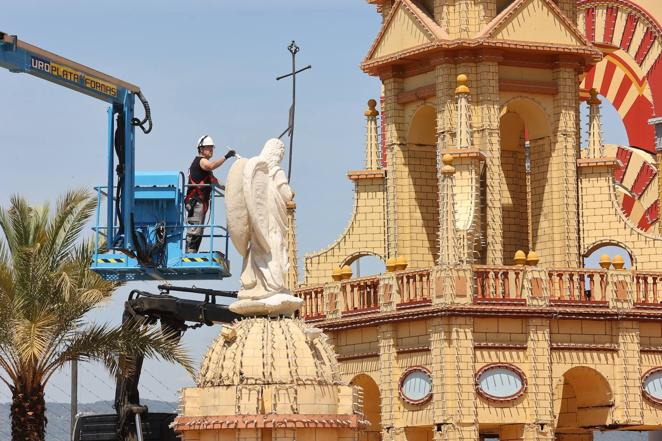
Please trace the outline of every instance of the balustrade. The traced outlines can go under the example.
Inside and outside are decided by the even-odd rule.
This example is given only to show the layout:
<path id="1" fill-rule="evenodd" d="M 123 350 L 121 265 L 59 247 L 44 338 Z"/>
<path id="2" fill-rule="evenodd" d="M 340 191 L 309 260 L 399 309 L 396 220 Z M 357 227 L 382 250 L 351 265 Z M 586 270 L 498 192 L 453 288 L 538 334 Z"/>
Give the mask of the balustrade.
<path id="1" fill-rule="evenodd" d="M 579 306 L 609 306 L 612 301 L 630 300 L 639 308 L 662 308 L 662 272 L 612 271 L 596 269 L 547 269 L 522 266 L 501 267 L 489 266 L 473 266 L 471 270 L 476 281 L 472 292 L 468 293 L 473 299 L 474 304 L 488 303 L 523 304 L 534 298 L 543 299 L 543 304 L 538 301 L 536 305 L 546 305 L 548 300 L 550 305 Z M 421 270 L 395 272 L 387 276 L 376 276 L 352 279 L 335 284 L 299 288 L 295 294 L 304 300 L 300 315 L 308 320 L 335 318 L 345 315 L 372 313 L 380 310 L 391 311 L 393 299 L 397 308 L 414 308 L 432 303 L 432 299 L 441 295 L 434 292 L 435 286 L 432 282 L 431 269 Z"/>
<path id="2" fill-rule="evenodd" d="M 505 267 L 475 266 L 473 269 L 476 282 L 476 288 L 475 299 L 477 302 L 486 301 L 525 301 L 522 288 L 523 284 L 524 267 Z"/>
<path id="3" fill-rule="evenodd" d="M 548 277 L 549 294 L 550 302 L 555 303 L 566 303 L 599 304 L 606 303 L 607 299 L 607 272 L 603 270 L 576 269 L 561 269 L 559 270 L 551 269 L 547 271 Z"/>
<path id="4" fill-rule="evenodd" d="M 399 306 L 413 305 L 431 302 L 432 294 L 430 270 L 419 270 L 415 271 L 398 272 L 395 277 L 399 289 L 400 297 Z"/>
<path id="5" fill-rule="evenodd" d="M 659 286 L 662 281 L 662 273 L 651 273 L 635 272 L 635 284 L 636 298 L 635 303 L 643 305 L 657 305 L 662 307 L 662 299 L 659 294 L 661 290 Z"/>
<path id="6" fill-rule="evenodd" d="M 295 292 L 296 295 L 303 300 L 303 303 L 299 313 L 304 319 L 309 320 L 324 318 L 326 314 L 325 299 L 324 286 L 317 286 L 312 288 L 302 289 Z"/>
<path id="7" fill-rule="evenodd" d="M 368 278 L 354 279 L 343 283 L 341 288 L 342 296 L 342 307 L 341 311 L 343 314 L 352 313 L 368 312 L 379 309 L 379 289 L 380 279 L 378 276 Z"/>

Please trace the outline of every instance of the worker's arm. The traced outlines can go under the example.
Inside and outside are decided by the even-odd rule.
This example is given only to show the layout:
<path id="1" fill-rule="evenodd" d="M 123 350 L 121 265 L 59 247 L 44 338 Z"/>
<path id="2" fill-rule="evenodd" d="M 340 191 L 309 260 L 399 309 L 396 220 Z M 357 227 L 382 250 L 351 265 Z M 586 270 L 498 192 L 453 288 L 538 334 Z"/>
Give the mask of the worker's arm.
<path id="1" fill-rule="evenodd" d="M 229 150 L 225 156 L 213 161 L 203 158 L 200 161 L 200 166 L 203 170 L 208 171 L 212 171 L 219 167 L 229 158 L 235 156 L 236 152 L 233 150 Z"/>

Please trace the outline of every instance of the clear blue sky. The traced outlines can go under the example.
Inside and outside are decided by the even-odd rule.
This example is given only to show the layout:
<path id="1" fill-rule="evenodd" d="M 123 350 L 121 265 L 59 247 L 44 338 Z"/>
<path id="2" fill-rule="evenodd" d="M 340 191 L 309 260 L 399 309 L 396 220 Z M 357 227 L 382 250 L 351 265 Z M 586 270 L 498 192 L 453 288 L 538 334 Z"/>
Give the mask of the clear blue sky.
<path id="1" fill-rule="evenodd" d="M 140 86 L 151 103 L 155 126 L 152 135 L 137 135 L 137 168 L 147 170 L 186 169 L 195 153 L 196 138 L 209 133 L 220 146 L 233 145 L 243 155 L 256 154 L 268 137 L 277 136 L 286 126 L 291 91 L 289 82 L 275 82 L 275 77 L 290 70 L 290 57 L 287 46 L 293 38 L 300 46 L 299 65 L 314 65 L 299 78 L 293 178 L 298 208 L 298 231 L 301 252 L 318 249 L 331 242 L 347 221 L 352 205 L 352 189 L 343 172 L 362 166 L 366 100 L 379 97 L 380 82 L 363 74 L 358 67 L 381 23 L 373 7 L 361 1 L 200 1 L 174 2 L 152 1 L 96 1 L 93 8 L 87 0 L 54 2 L 29 0 L 4 4 L 0 30 L 18 35 L 21 39 Z M 106 104 L 36 78 L 0 70 L 0 144 L 3 154 L 0 169 L 0 204 L 6 205 L 10 194 L 17 192 L 36 202 L 52 200 L 71 187 L 89 187 L 103 183 L 106 167 Z M 165 391 L 149 374 L 143 376 L 143 397 L 176 400 L 175 390 L 191 382 L 181 369 L 147 362 L 147 371 L 168 384 Z M 113 398 L 112 383 L 98 367 L 82 366 L 80 374 L 84 387 L 78 394 L 82 402 Z M 218 327 L 191 331 L 184 341 L 200 359 Z M 127 288 L 117 293 L 112 304 L 96 317 L 118 323 Z M 48 400 L 68 401 L 68 372 L 47 389 Z M 197 284 L 224 289 L 237 289 L 235 278 L 221 282 Z M 234 268 L 240 267 L 240 259 L 232 252 Z M 7 401 L 8 393 L 0 388 L 0 401 Z M 224 167 L 216 173 L 223 179 L 228 169 Z M 138 282 L 130 288 L 150 287 Z"/>
<path id="2" fill-rule="evenodd" d="M 381 19 L 372 6 L 361 0 L 307 1 L 214 1 L 210 0 L 168 1 L 103 1 L 63 0 L 56 2 L 25 0 L 3 4 L 0 29 L 26 41 L 140 86 L 152 105 L 155 127 L 152 135 L 137 135 L 137 168 L 145 170 L 185 170 L 195 153 L 195 142 L 202 134 L 211 134 L 219 146 L 232 145 L 244 156 L 257 153 L 266 139 L 279 134 L 285 128 L 291 92 L 289 83 L 274 81 L 276 76 L 290 71 L 290 59 L 286 47 L 294 38 L 302 49 L 298 56 L 300 65 L 313 64 L 313 69 L 302 74 L 298 83 L 297 122 L 292 183 L 296 193 L 300 262 L 304 252 L 317 250 L 332 242 L 347 224 L 352 204 L 352 188 L 344 172 L 362 167 L 366 100 L 379 97 L 380 82 L 362 73 L 358 66 L 378 31 Z M 3 155 L 0 164 L 0 204 L 5 206 L 11 193 L 20 193 L 33 201 L 54 201 L 57 196 L 72 187 L 90 187 L 103 183 L 106 170 L 106 104 L 38 79 L 0 70 L 0 146 Z M 181 369 L 148 361 L 142 383 L 144 397 L 176 401 L 176 390 L 192 382 Z M 81 366 L 81 402 L 113 398 L 112 382 L 98 366 Z M 183 340 L 199 359 L 219 328 L 192 331 Z M 612 108 L 605 108 L 606 141 L 626 144 L 624 131 Z M 47 390 L 47 400 L 68 401 L 69 373 L 64 371 Z M 117 293 L 112 304 L 94 317 L 118 323 L 128 288 Z M 237 289 L 235 278 L 218 283 L 197 284 L 222 289 Z M 8 392 L 0 388 L 0 401 L 8 401 Z M 235 253 L 230 254 L 235 268 L 241 264 Z M 130 288 L 150 288 L 149 284 L 135 283 Z M 216 174 L 224 178 L 227 168 Z"/>

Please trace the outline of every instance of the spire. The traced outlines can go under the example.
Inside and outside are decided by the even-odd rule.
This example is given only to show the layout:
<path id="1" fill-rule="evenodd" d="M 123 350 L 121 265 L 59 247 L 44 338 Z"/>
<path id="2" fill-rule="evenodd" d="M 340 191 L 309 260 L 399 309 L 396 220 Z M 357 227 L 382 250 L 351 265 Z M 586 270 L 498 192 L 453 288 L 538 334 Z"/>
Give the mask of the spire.
<path id="1" fill-rule="evenodd" d="M 289 267 L 287 277 L 287 288 L 291 291 L 297 288 L 298 282 L 297 246 L 296 245 L 296 234 L 295 215 L 296 205 L 294 201 L 289 201 L 287 204 L 287 218 L 288 224 L 287 241 L 288 259 Z"/>
<path id="2" fill-rule="evenodd" d="M 455 90 L 455 93 L 457 97 L 457 125 L 456 132 L 457 148 L 468 148 L 472 145 L 471 120 L 471 111 L 469 103 L 470 89 L 466 84 L 468 80 L 467 76 L 463 74 L 457 75 L 457 86 Z"/>
<path id="3" fill-rule="evenodd" d="M 378 127 L 377 122 L 377 117 L 379 113 L 376 109 L 377 102 L 373 99 L 370 99 L 367 104 L 368 108 L 364 113 L 367 119 L 366 132 L 367 130 L 366 139 L 366 146 L 365 169 L 372 170 L 380 168 L 379 153 Z"/>
<path id="4" fill-rule="evenodd" d="M 601 120 L 600 109 L 601 101 L 597 96 L 598 92 L 593 87 L 590 91 L 590 97 L 588 101 L 589 109 L 589 130 L 588 153 L 588 158 L 596 158 L 605 156 L 604 146 L 602 141 Z"/>
<path id="5" fill-rule="evenodd" d="M 448 154 L 443 154 L 442 159 L 443 165 L 441 169 L 441 207 L 440 218 L 440 243 L 439 264 L 443 266 L 448 266 L 457 264 L 459 260 L 457 238 L 457 232 L 455 222 L 454 180 L 455 168 L 452 164 L 454 159 L 452 155 Z"/>

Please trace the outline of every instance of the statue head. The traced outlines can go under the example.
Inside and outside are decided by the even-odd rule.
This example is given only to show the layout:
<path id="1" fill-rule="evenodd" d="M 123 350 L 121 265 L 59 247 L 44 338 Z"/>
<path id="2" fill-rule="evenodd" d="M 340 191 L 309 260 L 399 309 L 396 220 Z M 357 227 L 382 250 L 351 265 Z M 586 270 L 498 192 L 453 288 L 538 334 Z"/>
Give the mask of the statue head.
<path id="1" fill-rule="evenodd" d="M 285 152 L 285 147 L 284 143 L 280 140 L 276 138 L 270 138 L 265 144 L 260 154 L 260 156 L 266 160 L 270 167 L 277 166 L 282 160 L 284 156 Z"/>

